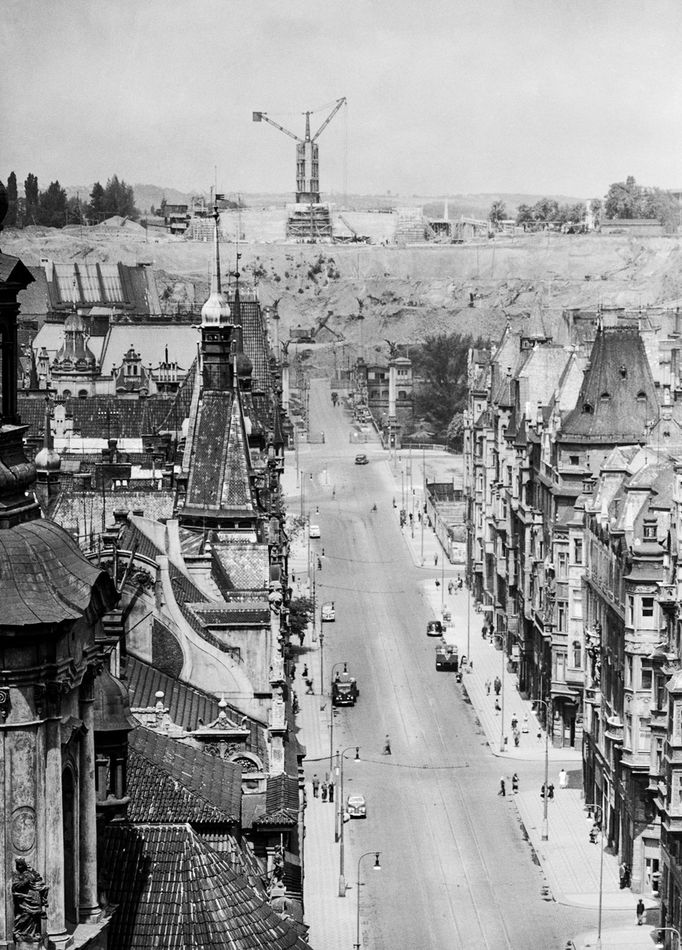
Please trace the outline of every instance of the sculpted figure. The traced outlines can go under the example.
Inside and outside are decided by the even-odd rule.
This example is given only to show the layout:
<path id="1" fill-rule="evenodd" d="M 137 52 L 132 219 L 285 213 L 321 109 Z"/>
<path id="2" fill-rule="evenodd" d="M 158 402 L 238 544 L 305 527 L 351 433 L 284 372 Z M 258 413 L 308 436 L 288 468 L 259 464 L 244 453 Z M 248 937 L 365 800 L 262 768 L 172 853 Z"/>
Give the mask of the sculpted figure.
<path id="1" fill-rule="evenodd" d="M 13 936 L 16 941 L 21 941 L 39 943 L 41 939 L 41 920 L 47 916 L 46 910 L 49 888 L 38 874 L 24 859 L 20 858 L 15 861 L 16 869 L 13 875 L 12 886 L 12 893 L 14 905 L 14 919 Z"/>

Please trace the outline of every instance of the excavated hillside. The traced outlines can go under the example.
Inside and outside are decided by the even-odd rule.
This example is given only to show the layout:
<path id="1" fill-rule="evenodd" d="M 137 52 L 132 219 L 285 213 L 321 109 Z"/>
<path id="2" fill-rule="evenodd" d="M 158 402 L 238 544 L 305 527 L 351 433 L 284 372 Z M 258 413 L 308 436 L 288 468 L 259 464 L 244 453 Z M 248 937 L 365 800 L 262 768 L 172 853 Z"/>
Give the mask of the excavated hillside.
<path id="1" fill-rule="evenodd" d="M 633 307 L 679 305 L 682 297 L 682 249 L 678 237 L 632 237 L 625 235 L 562 235 L 551 233 L 502 238 L 480 244 L 407 246 L 363 245 L 239 244 L 242 279 L 257 284 L 263 305 L 278 301 L 281 339 L 286 339 L 293 328 L 327 326 L 320 339 L 345 341 L 355 348 L 362 343 L 369 359 L 374 348 L 386 353 L 386 339 L 399 344 L 412 344 L 431 334 L 454 331 L 496 338 L 507 320 L 522 322 L 538 305 L 557 314 L 565 307 L 594 307 L 599 304 Z M 38 264 L 43 258 L 56 261 L 153 262 L 160 290 L 170 313 L 206 299 L 212 254 L 212 244 L 191 242 L 125 222 L 118 225 L 58 230 L 32 227 L 20 231 L 6 230 L 2 236 L 2 251 L 21 257 L 26 264 Z M 237 246 L 227 243 L 221 247 L 222 271 L 234 270 Z M 328 346 L 311 347 L 310 362 L 322 369 L 328 358 L 322 357 Z"/>

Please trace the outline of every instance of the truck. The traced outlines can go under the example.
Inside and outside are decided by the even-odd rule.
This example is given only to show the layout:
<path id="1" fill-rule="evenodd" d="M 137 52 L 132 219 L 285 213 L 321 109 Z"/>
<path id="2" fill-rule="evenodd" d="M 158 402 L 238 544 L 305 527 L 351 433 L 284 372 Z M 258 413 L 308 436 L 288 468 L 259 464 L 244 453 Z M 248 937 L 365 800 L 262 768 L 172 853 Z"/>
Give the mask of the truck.
<path id="1" fill-rule="evenodd" d="M 436 655 L 435 662 L 436 670 L 443 671 L 452 671 L 458 673 L 459 665 L 458 649 L 456 645 L 447 644 L 443 642 L 436 647 Z"/>
<path id="2" fill-rule="evenodd" d="M 354 706 L 359 695 L 359 691 L 356 680 L 345 668 L 342 673 L 337 672 L 332 683 L 332 702 L 333 706 L 342 706 L 347 705 Z"/>

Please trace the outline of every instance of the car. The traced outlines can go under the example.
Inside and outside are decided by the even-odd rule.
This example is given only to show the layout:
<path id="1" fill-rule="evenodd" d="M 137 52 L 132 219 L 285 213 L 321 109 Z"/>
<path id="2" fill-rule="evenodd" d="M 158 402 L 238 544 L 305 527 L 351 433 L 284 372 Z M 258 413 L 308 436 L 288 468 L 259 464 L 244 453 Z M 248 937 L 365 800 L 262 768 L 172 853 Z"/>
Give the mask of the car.
<path id="1" fill-rule="evenodd" d="M 427 622 L 426 633 L 427 636 L 441 636 L 444 631 L 443 623 L 439 620 L 431 620 Z"/>
<path id="2" fill-rule="evenodd" d="M 347 796 L 346 807 L 346 812 L 350 818 L 367 818 L 367 813 L 366 802 L 364 796 L 357 794 Z"/>
<path id="3" fill-rule="evenodd" d="M 355 456 L 355 465 L 363 465 L 368 464 L 368 459 L 366 454 L 359 454 Z"/>
<path id="4" fill-rule="evenodd" d="M 332 600 L 332 602 L 326 602 L 322 604 L 321 613 L 321 620 L 324 622 L 335 622 L 335 604 Z"/>
<path id="5" fill-rule="evenodd" d="M 320 526 L 316 524 L 309 524 L 309 538 L 321 538 L 321 533 Z"/>

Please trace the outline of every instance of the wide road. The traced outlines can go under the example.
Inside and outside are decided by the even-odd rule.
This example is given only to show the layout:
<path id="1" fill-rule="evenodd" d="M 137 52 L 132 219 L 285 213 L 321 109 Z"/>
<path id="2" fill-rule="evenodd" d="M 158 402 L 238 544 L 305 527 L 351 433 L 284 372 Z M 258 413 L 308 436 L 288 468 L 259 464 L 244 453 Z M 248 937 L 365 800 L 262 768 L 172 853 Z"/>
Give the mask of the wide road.
<path id="1" fill-rule="evenodd" d="M 386 453 L 376 444 L 352 444 L 350 419 L 341 407 L 332 407 L 327 380 L 312 380 L 310 395 L 311 431 L 325 433 L 326 443 L 305 448 L 299 459 L 311 521 L 320 523 L 322 534 L 314 549 L 324 552 L 318 583 L 318 601 L 335 600 L 337 622 L 324 625 L 325 682 L 334 663 L 346 660 L 361 689 L 357 706 L 335 711 L 335 747 L 360 746 L 361 763 L 345 758 L 345 792 L 363 792 L 368 802 L 368 819 L 346 823 L 346 877 L 354 900 L 357 857 L 370 849 L 382 852 L 382 873 L 372 874 L 370 858 L 363 862 L 362 920 L 366 946 L 381 950 L 444 950 L 450 948 L 505 950 L 564 948 L 566 935 L 593 923 L 594 912 L 562 907 L 541 898 L 542 877 L 510 802 L 497 796 L 501 772 L 453 675 L 434 671 L 434 641 L 424 634 L 430 614 L 421 591 L 440 577 L 441 568 L 421 568 L 412 562 L 391 501 L 396 492 Z M 358 451 L 369 455 L 369 465 L 353 465 Z M 382 755 L 384 736 L 390 735 L 392 755 Z"/>

